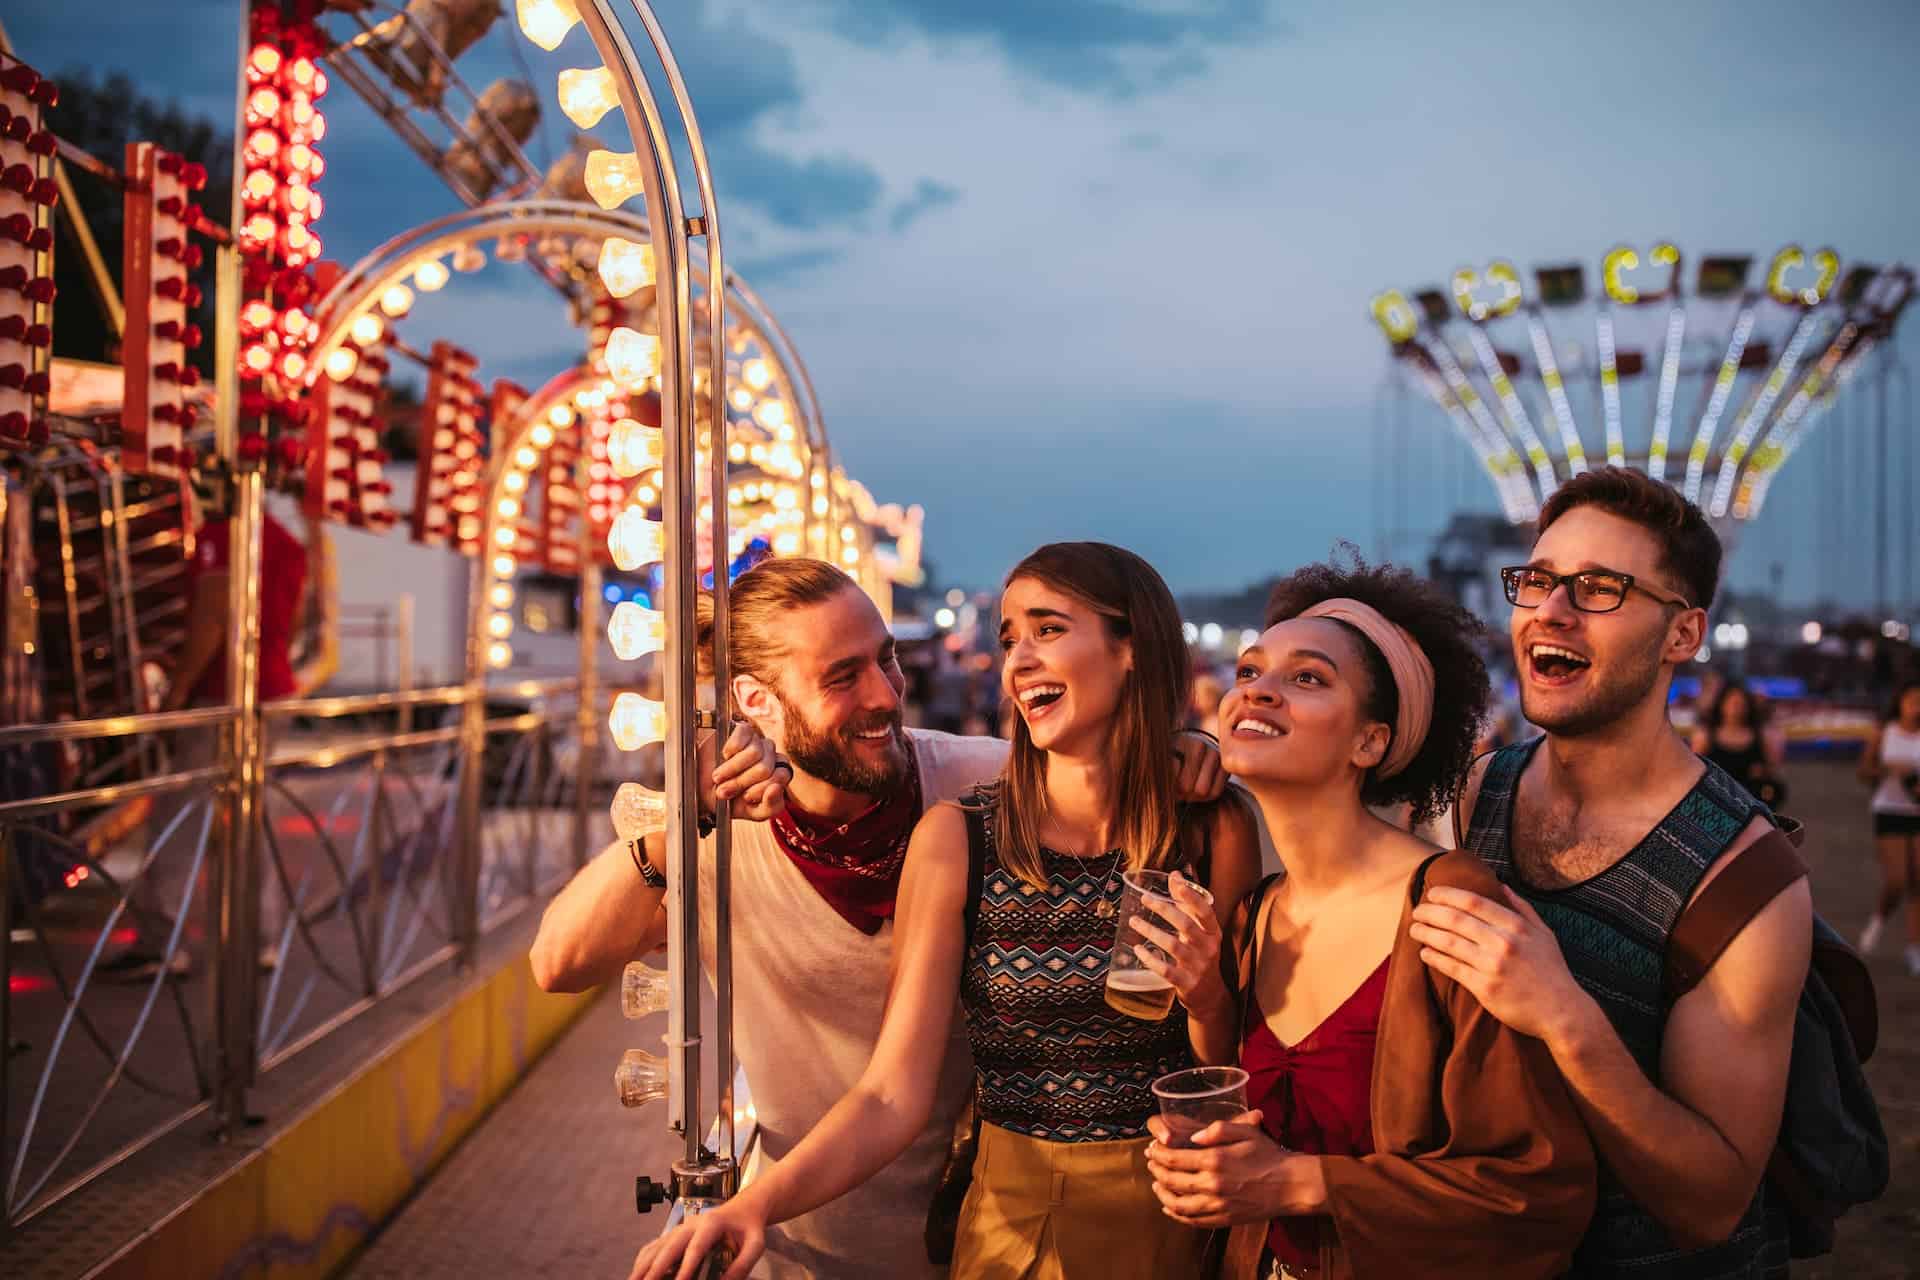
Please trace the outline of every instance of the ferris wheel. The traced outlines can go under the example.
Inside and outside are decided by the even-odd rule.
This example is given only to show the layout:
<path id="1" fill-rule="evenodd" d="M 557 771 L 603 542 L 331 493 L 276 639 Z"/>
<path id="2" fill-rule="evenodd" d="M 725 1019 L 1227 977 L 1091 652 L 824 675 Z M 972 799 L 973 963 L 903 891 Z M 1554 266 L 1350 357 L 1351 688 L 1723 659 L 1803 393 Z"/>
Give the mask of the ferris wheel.
<path id="1" fill-rule="evenodd" d="M 1616 246 L 1599 259 L 1596 290 L 1579 261 L 1535 267 L 1531 283 L 1506 259 L 1453 271 L 1446 286 L 1384 291 L 1371 299 L 1370 314 L 1388 341 L 1397 375 L 1438 407 L 1489 476 L 1507 520 L 1529 522 L 1558 484 L 1596 465 L 1629 465 L 1674 486 L 1708 513 L 1725 540 L 1758 515 L 1782 466 L 1852 385 L 1884 378 L 1893 364 L 1891 338 L 1915 285 L 1911 267 L 1844 263 L 1835 250 L 1783 246 L 1756 277 L 1753 255 L 1703 256 L 1689 283 L 1682 249 L 1664 240 L 1648 247 Z"/>

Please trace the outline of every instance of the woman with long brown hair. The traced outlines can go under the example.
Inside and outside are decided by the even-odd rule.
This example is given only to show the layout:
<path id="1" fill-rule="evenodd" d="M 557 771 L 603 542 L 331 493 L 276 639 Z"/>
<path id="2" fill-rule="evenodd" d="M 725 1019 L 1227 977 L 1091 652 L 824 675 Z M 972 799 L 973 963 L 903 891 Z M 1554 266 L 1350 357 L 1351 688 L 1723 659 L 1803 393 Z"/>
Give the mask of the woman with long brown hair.
<path id="1" fill-rule="evenodd" d="M 1002 690 L 1016 707 L 1012 751 L 1004 775 L 962 804 L 932 808 L 912 835 L 899 895 L 894 964 L 885 1022 L 862 1080 L 786 1158 L 721 1208 L 695 1217 L 640 1254 L 633 1275 L 664 1278 L 719 1247 L 734 1252 L 728 1280 L 745 1278 L 760 1254 L 766 1226 L 851 1192 L 902 1149 L 925 1121 L 957 997 L 976 1064 L 979 1144 L 953 1250 L 953 1275 L 971 1280 L 1052 1280 L 1097 1274 L 1119 1280 L 1184 1280 L 1198 1273 L 1206 1238 L 1161 1213 L 1143 1162 L 1153 1079 L 1192 1063 L 1183 1007 L 1158 1018 L 1131 1017 L 1106 1003 L 1106 973 L 1125 876 L 1150 870 L 1190 874 L 1220 903 L 1237 902 L 1258 876 L 1259 854 L 1252 814 L 1235 800 L 1182 814 L 1175 801 L 1172 740 L 1187 700 L 1190 673 L 1177 609 L 1161 577 L 1136 555 L 1102 543 L 1060 543 L 1041 547 L 1012 570 L 1001 602 Z M 1195 889 L 1176 889 L 1191 931 L 1219 932 L 1220 923 Z"/>

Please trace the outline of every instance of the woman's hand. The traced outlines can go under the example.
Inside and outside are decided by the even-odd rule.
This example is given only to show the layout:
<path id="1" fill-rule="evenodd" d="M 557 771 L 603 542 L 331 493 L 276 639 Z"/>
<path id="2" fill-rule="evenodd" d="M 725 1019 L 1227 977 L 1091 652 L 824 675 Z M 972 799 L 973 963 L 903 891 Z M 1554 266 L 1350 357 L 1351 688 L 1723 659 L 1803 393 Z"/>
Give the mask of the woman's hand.
<path id="1" fill-rule="evenodd" d="M 1168 1216 L 1189 1226 L 1208 1228 L 1265 1222 L 1280 1216 L 1317 1214 L 1325 1211 L 1326 1188 L 1317 1159 L 1284 1150 L 1260 1128 L 1261 1114 L 1251 1110 L 1229 1120 L 1216 1122 L 1191 1137 L 1192 1146 L 1170 1146 L 1171 1132 L 1163 1117 L 1150 1117 L 1148 1127 L 1156 1140 L 1147 1147 L 1146 1160 L 1154 1181 L 1153 1190 Z"/>
<path id="2" fill-rule="evenodd" d="M 721 1280 L 744 1280 L 764 1252 L 766 1223 L 749 1200 L 738 1197 L 718 1207 L 690 1217 L 642 1249 L 637 1256 L 628 1280 L 664 1280 L 668 1277 L 687 1280 L 703 1274 L 702 1265 L 709 1255 L 718 1252 L 733 1258 Z"/>
<path id="3" fill-rule="evenodd" d="M 1136 943 L 1133 948 L 1142 965 L 1170 982 L 1188 1012 L 1203 1018 L 1219 1014 L 1231 1006 L 1231 995 L 1220 972 L 1221 928 L 1210 896 L 1178 870 L 1168 878 L 1172 904 L 1148 897 L 1142 904 L 1153 916 L 1135 915 L 1131 925 L 1151 946 Z"/>
<path id="4" fill-rule="evenodd" d="M 1173 744 L 1177 764 L 1176 799 L 1183 803 L 1209 802 L 1218 798 L 1224 791 L 1228 777 L 1220 764 L 1220 750 L 1217 742 L 1205 734 L 1185 729 L 1174 735 Z"/>
<path id="5" fill-rule="evenodd" d="M 792 767 L 777 758 L 773 744 L 749 721 L 742 720 L 736 723 L 726 743 L 721 762 L 712 771 L 704 803 L 710 812 L 723 800 L 736 800 L 730 816 L 765 822 L 785 808 L 785 789 Z M 711 741 L 701 747 L 701 765 L 705 765 L 711 757 Z"/>

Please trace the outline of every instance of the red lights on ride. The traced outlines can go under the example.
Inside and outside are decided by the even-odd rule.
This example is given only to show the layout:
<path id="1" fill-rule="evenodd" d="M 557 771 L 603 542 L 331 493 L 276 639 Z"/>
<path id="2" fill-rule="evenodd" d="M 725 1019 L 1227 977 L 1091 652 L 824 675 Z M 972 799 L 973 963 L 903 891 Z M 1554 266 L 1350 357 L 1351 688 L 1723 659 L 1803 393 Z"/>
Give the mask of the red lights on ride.
<path id="1" fill-rule="evenodd" d="M 322 239 L 313 229 L 324 205 L 314 186 L 326 169 L 317 145 L 327 126 L 318 104 L 327 90 L 327 77 L 316 61 L 325 46 L 308 4 L 295 6 L 296 16 L 283 22 L 278 5 L 256 5 L 252 13 L 252 46 L 246 58 L 239 245 L 244 256 L 239 371 L 243 381 L 241 453 L 249 461 L 265 456 L 266 446 L 249 442 L 271 431 L 289 443 L 292 462 L 300 451 L 294 431 L 306 419 L 299 388 L 310 372 L 311 318 L 307 309 L 318 295 L 311 269 L 323 251 Z"/>
<path id="2" fill-rule="evenodd" d="M 203 334 L 191 318 L 203 299 L 191 276 L 204 260 L 204 249 L 189 238 L 203 216 L 192 200 L 208 183 L 205 169 L 151 143 L 131 143 L 126 148 L 127 183 L 124 207 L 123 269 L 126 303 L 126 327 L 123 351 L 125 391 L 122 414 L 122 462 L 130 472 L 177 476 L 191 467 L 187 438 L 197 415 L 188 393 L 201 382 L 199 372 L 190 362 L 192 352 L 203 344 Z"/>
<path id="3" fill-rule="evenodd" d="M 53 243 L 48 213 L 59 197 L 49 171 L 49 158 L 57 148 L 52 134 L 42 126 L 41 111 L 58 100 L 57 86 L 17 60 L 0 54 L 0 441 L 42 442 L 46 439 L 45 402 L 50 386 L 51 306 L 55 295 L 50 254 Z"/>

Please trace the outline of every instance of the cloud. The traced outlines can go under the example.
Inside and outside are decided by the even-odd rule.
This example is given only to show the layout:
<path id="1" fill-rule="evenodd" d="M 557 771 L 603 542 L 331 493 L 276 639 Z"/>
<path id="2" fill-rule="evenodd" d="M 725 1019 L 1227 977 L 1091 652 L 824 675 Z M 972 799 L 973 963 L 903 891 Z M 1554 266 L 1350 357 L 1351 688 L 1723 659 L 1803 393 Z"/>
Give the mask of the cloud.
<path id="1" fill-rule="evenodd" d="M 1057 86 L 1124 100 L 1196 75 L 1207 67 L 1202 49 L 1261 38 L 1278 30 L 1265 0 L 973 0 L 820 0 L 840 34 L 871 44 L 914 32 L 937 42 L 951 40 L 983 41 L 997 48 L 1015 69 Z"/>
<path id="2" fill-rule="evenodd" d="M 921 178 L 910 196 L 896 204 L 889 216 L 889 228 L 896 234 L 900 234 L 923 216 L 938 209 L 958 202 L 962 193 L 958 188 L 947 185 L 930 178 Z"/>
<path id="3" fill-rule="evenodd" d="M 840 262 L 846 257 L 846 251 L 841 248 L 814 247 L 755 256 L 744 256 L 737 261 L 741 277 L 757 289 L 771 282 L 783 282 Z M 736 261 L 730 254 L 727 261 Z"/>

